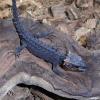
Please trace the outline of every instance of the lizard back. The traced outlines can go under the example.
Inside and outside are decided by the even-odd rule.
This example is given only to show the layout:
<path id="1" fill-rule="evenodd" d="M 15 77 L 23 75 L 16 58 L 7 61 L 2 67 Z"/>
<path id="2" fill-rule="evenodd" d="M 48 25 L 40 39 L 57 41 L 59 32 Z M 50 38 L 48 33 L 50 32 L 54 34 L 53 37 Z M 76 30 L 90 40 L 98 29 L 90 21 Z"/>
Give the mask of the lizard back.
<path id="1" fill-rule="evenodd" d="M 46 44 L 45 44 L 41 41 L 39 41 L 39 39 L 34 37 L 31 33 L 25 30 L 19 19 L 18 14 L 17 8 L 16 5 L 16 0 L 12 0 L 12 4 L 13 16 L 13 23 L 16 29 L 16 31 L 18 34 L 21 42 L 26 44 L 26 47 L 28 50 L 30 52 L 34 55 L 47 61 L 50 63 L 55 64 L 53 65 L 61 64 L 64 59 L 65 59 L 65 55 L 62 53 L 58 51 L 54 48 L 51 47 L 53 46 L 50 46 Z"/>

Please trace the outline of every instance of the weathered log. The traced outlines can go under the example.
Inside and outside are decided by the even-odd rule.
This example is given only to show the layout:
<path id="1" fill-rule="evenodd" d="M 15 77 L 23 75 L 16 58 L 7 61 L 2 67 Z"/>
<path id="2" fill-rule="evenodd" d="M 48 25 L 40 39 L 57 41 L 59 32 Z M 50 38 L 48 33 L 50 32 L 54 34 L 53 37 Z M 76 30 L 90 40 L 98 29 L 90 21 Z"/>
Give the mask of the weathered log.
<path id="1" fill-rule="evenodd" d="M 48 41 L 51 45 L 53 41 L 57 47 L 61 49 L 62 47 L 62 51 L 65 52 L 66 52 L 66 50 L 65 46 L 68 48 L 66 49 L 70 49 L 74 52 L 76 52 L 82 56 L 85 60 L 88 68 L 86 72 L 80 72 L 64 71 L 62 72 L 66 73 L 66 76 L 61 77 L 55 74 L 51 69 L 51 65 L 38 58 L 32 55 L 26 50 L 24 50 L 21 54 L 19 59 L 17 60 L 15 60 L 14 55 L 11 54 L 10 51 L 15 49 L 16 44 L 18 43 L 18 39 L 14 29 L 13 30 L 11 26 L 6 28 L 7 31 L 4 32 L 4 30 L 0 30 L 1 34 L 0 35 L 0 78 L 0 99 L 2 99 L 8 92 L 10 90 L 15 86 L 18 84 L 23 83 L 29 85 L 35 85 L 45 89 L 48 91 L 58 95 L 62 97 L 71 98 L 81 99 L 88 98 L 92 98 L 89 96 L 95 97 L 100 96 L 100 89 L 99 91 L 100 84 L 99 86 L 100 78 L 100 74 L 99 76 L 100 67 L 99 69 L 100 63 L 100 50 L 96 51 L 90 51 L 78 45 L 69 35 L 59 32 L 56 30 L 54 30 L 54 34 L 55 33 L 53 37 L 51 36 L 47 37 L 50 39 L 42 39 L 45 43 L 45 40 L 47 42 Z M 45 30 L 46 31 L 51 29 L 51 26 L 40 24 L 38 23 L 34 29 L 34 33 L 40 31 L 40 32 Z M 72 44 L 74 47 L 74 49 L 69 47 L 71 47 Z M 62 71 L 61 67 L 57 70 Z M 49 41 L 51 40 L 52 42 Z"/>

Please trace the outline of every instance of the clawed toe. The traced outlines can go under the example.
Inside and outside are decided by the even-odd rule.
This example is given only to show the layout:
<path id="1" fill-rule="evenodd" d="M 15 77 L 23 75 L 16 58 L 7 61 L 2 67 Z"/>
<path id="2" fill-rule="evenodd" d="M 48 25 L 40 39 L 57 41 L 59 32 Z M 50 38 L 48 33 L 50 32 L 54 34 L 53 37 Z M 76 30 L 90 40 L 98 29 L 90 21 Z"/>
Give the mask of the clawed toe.
<path id="1" fill-rule="evenodd" d="M 7 53 L 10 54 L 11 54 L 15 56 L 15 60 L 17 60 L 19 58 L 20 54 L 21 53 L 16 52 L 16 50 L 12 50 Z"/>

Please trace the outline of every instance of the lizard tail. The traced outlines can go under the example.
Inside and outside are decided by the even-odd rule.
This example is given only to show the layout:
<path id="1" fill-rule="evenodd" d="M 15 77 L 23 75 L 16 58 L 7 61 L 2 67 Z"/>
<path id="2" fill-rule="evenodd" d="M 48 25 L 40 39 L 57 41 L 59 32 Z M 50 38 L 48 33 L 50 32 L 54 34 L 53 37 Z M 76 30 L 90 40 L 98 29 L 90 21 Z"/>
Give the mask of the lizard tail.
<path id="1" fill-rule="evenodd" d="M 25 31 L 22 24 L 21 23 L 18 16 L 18 10 L 16 4 L 16 0 L 12 0 L 12 7 L 13 19 L 12 19 L 14 27 L 15 27 L 16 31 L 21 39 L 22 36 L 24 32 L 25 34 Z"/>

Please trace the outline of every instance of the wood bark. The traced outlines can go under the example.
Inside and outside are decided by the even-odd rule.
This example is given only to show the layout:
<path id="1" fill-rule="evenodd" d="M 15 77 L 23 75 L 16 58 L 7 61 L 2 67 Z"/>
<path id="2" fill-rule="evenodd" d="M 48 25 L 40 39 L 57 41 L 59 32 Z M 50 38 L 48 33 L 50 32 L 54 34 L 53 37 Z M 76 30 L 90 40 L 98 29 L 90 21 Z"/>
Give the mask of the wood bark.
<path id="1" fill-rule="evenodd" d="M 40 40 L 48 43 L 51 44 L 52 44 L 58 47 L 62 52 L 66 52 L 66 48 L 72 50 L 72 52 L 76 52 L 84 58 L 87 64 L 87 68 L 86 72 L 79 72 L 67 71 L 63 71 L 65 74 L 65 76 L 61 77 L 54 73 L 51 69 L 51 65 L 47 63 L 41 59 L 38 58 L 29 53 L 26 49 L 22 51 L 20 57 L 16 60 L 14 55 L 10 53 L 10 52 L 15 50 L 16 44 L 17 46 L 19 42 L 18 37 L 16 33 L 14 28 L 11 27 L 13 26 L 5 27 L 6 31 L 5 31 L 1 29 L 0 32 L 0 100 L 4 99 L 3 98 L 12 88 L 21 83 L 23 83 L 27 85 L 33 85 L 38 86 L 46 90 L 62 97 L 69 98 L 83 99 L 87 98 L 98 97 L 100 96 L 100 89 L 99 91 L 100 85 L 100 73 L 99 75 L 100 67 L 100 50 L 91 51 L 84 48 L 77 44 L 77 42 L 73 40 L 71 36 L 68 35 L 58 31 L 51 27 L 51 26 L 40 24 L 33 22 L 35 26 L 33 34 L 36 32 L 41 31 L 39 32 L 46 30 L 44 31 L 48 31 L 51 29 L 54 31 L 52 35 Z M 62 71 L 62 67 L 57 70 Z M 69 47 L 74 46 L 74 49 Z"/>

